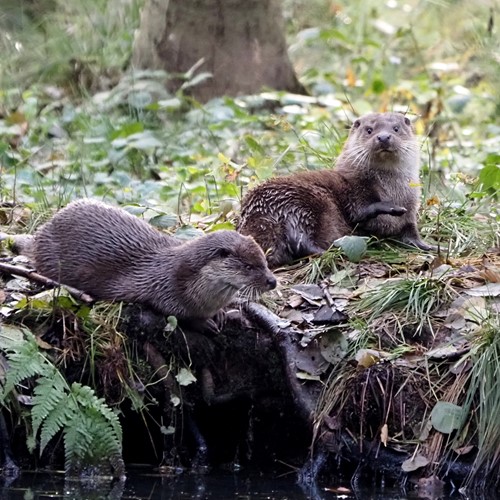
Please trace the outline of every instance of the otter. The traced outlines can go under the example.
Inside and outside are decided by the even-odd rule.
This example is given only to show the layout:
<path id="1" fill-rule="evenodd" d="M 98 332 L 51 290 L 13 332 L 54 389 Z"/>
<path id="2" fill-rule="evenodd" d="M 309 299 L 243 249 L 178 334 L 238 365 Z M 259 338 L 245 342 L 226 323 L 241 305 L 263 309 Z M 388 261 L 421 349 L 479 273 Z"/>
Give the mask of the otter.
<path id="1" fill-rule="evenodd" d="M 276 287 L 277 281 L 267 265 L 264 254 L 252 237 L 242 235 L 234 231 L 219 231 L 185 242 L 160 232 L 144 221 L 121 209 L 92 200 L 81 200 L 69 204 L 35 232 L 31 250 L 37 271 L 49 278 L 84 291 L 97 299 L 141 303 L 164 315 L 172 315 L 179 319 L 209 319 L 231 302 L 238 292 L 256 295 Z"/>
<path id="2" fill-rule="evenodd" d="M 421 240 L 417 226 L 417 214 L 421 195 L 419 180 L 419 147 L 410 120 L 404 114 L 392 113 L 372 113 L 355 120 L 351 128 L 348 138 L 333 170 L 303 172 L 283 177 L 272 178 L 249 191 L 242 201 L 241 215 L 236 229 L 242 234 L 253 236 L 266 253 L 270 267 L 274 268 L 305 256 L 325 252 L 336 239 L 349 234 L 372 235 L 379 237 L 390 237 L 425 250 L 434 249 Z"/>

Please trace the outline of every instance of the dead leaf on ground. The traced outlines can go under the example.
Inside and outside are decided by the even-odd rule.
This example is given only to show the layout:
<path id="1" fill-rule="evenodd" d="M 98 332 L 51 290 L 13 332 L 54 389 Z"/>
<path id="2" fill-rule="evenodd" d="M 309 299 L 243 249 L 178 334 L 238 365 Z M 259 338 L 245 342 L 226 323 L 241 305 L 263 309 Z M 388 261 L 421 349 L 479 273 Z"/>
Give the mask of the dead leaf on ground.
<path id="1" fill-rule="evenodd" d="M 384 445 L 386 448 L 388 441 L 388 425 L 386 424 L 384 424 L 381 429 L 380 438 L 381 441 Z"/>
<path id="2" fill-rule="evenodd" d="M 403 462 L 401 467 L 404 472 L 411 472 L 420 468 L 424 467 L 428 465 L 429 461 L 426 457 L 420 454 L 418 454 L 408 459 Z"/>

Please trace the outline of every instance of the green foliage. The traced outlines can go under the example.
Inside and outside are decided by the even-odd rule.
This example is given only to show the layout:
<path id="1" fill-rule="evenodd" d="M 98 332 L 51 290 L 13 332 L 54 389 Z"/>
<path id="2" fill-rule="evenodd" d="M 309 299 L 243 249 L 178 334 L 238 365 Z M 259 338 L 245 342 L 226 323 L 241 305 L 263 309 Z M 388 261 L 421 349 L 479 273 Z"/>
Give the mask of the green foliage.
<path id="1" fill-rule="evenodd" d="M 472 368 L 469 374 L 464 407 L 470 414 L 470 418 L 474 419 L 477 432 L 477 443 L 478 451 L 469 481 L 473 480 L 475 475 L 479 473 L 485 473 L 486 478 L 497 478 L 495 473 L 500 462 L 500 427 L 498 423 L 498 416 L 500 412 L 500 387 L 499 383 L 500 361 L 500 318 L 498 314 L 485 322 L 480 332 L 476 335 L 475 344 L 471 354 Z M 469 421 L 465 421 L 464 428 L 468 425 Z M 458 434 L 457 441 L 462 436 Z"/>
<path id="2" fill-rule="evenodd" d="M 113 468 L 118 463 L 118 470 L 113 471 L 119 475 L 123 474 L 121 467 L 122 433 L 118 415 L 110 409 L 102 398 L 97 398 L 94 392 L 91 388 L 75 382 L 70 387 L 61 373 L 38 348 L 35 337 L 27 330 L 16 336 L 10 335 L 2 329 L 0 333 L 0 346 L 6 354 L 9 367 L 5 374 L 1 398 L 4 403 L 9 394 L 22 382 L 34 379 L 34 387 L 31 402 L 31 432 L 28 437 L 28 448 L 33 451 L 39 436 L 39 450 L 41 454 L 50 440 L 58 433 L 62 431 L 64 439 L 66 470 L 78 470 L 83 466 L 112 464 Z"/>
<path id="3" fill-rule="evenodd" d="M 479 176 L 479 180 L 482 185 L 484 190 L 492 192 L 496 196 L 498 196 L 500 189 L 500 154 L 496 153 L 493 153 L 488 155 L 485 162 L 485 166 L 481 170 Z"/>
<path id="4" fill-rule="evenodd" d="M 398 278 L 390 279 L 364 294 L 355 307 L 356 311 L 363 317 L 374 319 L 389 311 L 395 311 L 403 313 L 403 321 L 415 324 L 415 335 L 419 334 L 426 325 L 433 332 L 431 321 L 431 316 L 439 307 L 451 301 L 453 295 L 453 291 L 446 281 L 445 277 L 428 277 L 418 276 L 409 278 Z"/>

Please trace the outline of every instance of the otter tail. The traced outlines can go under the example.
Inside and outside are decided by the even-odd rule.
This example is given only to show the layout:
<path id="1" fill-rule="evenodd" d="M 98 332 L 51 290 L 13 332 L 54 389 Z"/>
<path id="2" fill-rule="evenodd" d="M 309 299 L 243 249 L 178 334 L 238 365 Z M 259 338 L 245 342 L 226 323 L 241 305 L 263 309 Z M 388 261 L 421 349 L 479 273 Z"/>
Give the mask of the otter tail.
<path id="1" fill-rule="evenodd" d="M 34 240 L 34 236 L 30 235 L 21 234 L 17 235 L 10 235 L 6 233 L 0 232 L 0 242 L 4 242 L 9 250 L 18 255 L 24 255 L 33 261 Z"/>

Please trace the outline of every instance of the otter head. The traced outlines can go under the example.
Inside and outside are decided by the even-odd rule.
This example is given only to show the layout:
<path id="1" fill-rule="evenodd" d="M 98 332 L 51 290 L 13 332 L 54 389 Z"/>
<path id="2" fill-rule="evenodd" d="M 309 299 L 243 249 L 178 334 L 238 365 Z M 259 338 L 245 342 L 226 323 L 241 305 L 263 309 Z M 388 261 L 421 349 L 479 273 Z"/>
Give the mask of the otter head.
<path id="1" fill-rule="evenodd" d="M 232 287 L 236 290 L 252 296 L 276 288 L 277 280 L 268 267 L 266 259 L 262 250 L 252 237 L 241 235 L 234 231 L 220 231 L 207 236 L 217 242 L 218 247 L 215 258 L 210 265 L 217 274 L 217 279 Z"/>
<path id="2" fill-rule="evenodd" d="M 187 290 L 188 294 L 198 296 L 200 301 L 211 304 L 216 310 L 228 304 L 238 292 L 250 298 L 256 298 L 260 293 L 276 288 L 277 280 L 268 267 L 264 253 L 252 237 L 241 235 L 234 231 L 218 231 L 195 240 L 183 247 L 186 251 L 188 246 L 192 248 L 188 254 L 197 258 L 190 263 L 190 269 L 196 268 L 197 277 L 193 280 L 193 286 Z"/>
<path id="3" fill-rule="evenodd" d="M 411 122 L 408 117 L 400 113 L 370 113 L 358 119 L 353 123 L 345 149 L 350 159 L 358 166 L 385 168 L 392 168 L 395 164 L 414 165 L 418 164 L 418 146 Z"/>

